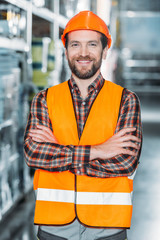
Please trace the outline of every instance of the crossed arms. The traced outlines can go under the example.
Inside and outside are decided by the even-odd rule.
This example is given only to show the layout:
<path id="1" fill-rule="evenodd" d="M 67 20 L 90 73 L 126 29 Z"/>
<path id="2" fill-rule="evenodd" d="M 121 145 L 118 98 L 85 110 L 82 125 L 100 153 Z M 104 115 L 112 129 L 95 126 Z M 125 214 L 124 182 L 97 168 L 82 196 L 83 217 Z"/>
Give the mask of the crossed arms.
<path id="1" fill-rule="evenodd" d="M 49 121 L 48 111 L 45 98 L 46 96 L 46 91 L 41 91 L 33 100 L 30 114 L 25 134 L 24 152 L 27 164 L 31 167 L 40 168 L 52 171 L 60 171 L 69 170 L 76 174 L 79 169 L 80 173 L 100 177 L 104 177 L 127 176 L 132 174 L 135 170 L 137 166 L 140 153 L 142 134 L 141 130 L 140 111 L 139 102 L 137 98 L 133 93 L 127 92 L 124 97 L 119 119 L 115 133 L 112 137 L 103 144 L 92 146 L 81 146 L 63 145 L 59 144 L 53 133 L 50 120 Z"/>

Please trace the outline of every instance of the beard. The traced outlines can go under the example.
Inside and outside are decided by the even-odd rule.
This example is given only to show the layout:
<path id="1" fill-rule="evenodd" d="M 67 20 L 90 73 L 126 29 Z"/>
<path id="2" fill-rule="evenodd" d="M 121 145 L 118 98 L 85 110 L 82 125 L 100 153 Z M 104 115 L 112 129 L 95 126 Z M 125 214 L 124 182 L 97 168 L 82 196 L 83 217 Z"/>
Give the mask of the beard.
<path id="1" fill-rule="evenodd" d="M 102 54 L 99 60 L 100 61 L 96 61 L 96 59 L 92 59 L 88 56 L 84 57 L 81 56 L 77 59 L 75 60 L 74 58 L 71 62 L 68 58 L 68 63 L 71 70 L 73 74 L 80 79 L 88 79 L 94 76 L 96 73 L 100 68 L 102 61 Z M 76 60 L 81 61 L 93 61 L 93 63 L 90 69 L 85 68 L 87 67 L 82 67 L 81 71 L 80 69 L 79 71 L 77 67 L 76 68 L 75 62 Z"/>

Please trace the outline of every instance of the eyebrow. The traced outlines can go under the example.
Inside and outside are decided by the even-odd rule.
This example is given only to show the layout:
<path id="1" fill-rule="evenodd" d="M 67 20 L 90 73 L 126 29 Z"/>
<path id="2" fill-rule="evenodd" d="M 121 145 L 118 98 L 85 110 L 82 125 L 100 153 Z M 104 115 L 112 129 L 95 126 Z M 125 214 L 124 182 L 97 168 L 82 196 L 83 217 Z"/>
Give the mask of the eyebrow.
<path id="1" fill-rule="evenodd" d="M 76 40 L 73 40 L 69 42 L 70 44 L 73 43 L 78 43 L 80 41 Z"/>
<path id="2" fill-rule="evenodd" d="M 80 43 L 80 41 L 76 40 L 72 40 L 68 43 L 70 44 L 75 43 Z M 89 43 L 93 42 L 98 43 L 98 41 L 96 40 L 91 40 L 86 42 Z"/>
<path id="3" fill-rule="evenodd" d="M 96 40 L 93 40 L 89 41 L 89 43 L 94 42 L 94 43 L 98 43 L 98 41 Z"/>

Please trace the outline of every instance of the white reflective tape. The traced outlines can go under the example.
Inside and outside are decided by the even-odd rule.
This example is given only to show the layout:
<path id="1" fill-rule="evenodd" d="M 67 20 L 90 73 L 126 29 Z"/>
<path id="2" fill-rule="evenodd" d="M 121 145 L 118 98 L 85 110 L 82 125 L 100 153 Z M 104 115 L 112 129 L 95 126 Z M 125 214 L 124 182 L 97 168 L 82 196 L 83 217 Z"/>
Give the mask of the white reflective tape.
<path id="1" fill-rule="evenodd" d="M 81 204 L 96 205 L 132 205 L 131 197 L 131 193 L 112 193 L 94 192 L 78 192 L 77 195 L 77 204 Z"/>
<path id="2" fill-rule="evenodd" d="M 94 192 L 77 192 L 76 201 L 77 204 L 90 205 L 132 205 L 132 193 L 118 193 L 112 192 L 114 193 Z M 75 193 L 74 191 L 66 190 L 48 189 L 38 188 L 37 193 L 37 200 L 55 202 L 63 202 L 74 203 L 75 201 Z"/>
<path id="3" fill-rule="evenodd" d="M 50 189 L 38 188 L 37 193 L 37 200 L 45 201 L 58 202 L 63 202 L 74 203 L 75 197 L 75 192 L 70 190 L 64 190 Z"/>

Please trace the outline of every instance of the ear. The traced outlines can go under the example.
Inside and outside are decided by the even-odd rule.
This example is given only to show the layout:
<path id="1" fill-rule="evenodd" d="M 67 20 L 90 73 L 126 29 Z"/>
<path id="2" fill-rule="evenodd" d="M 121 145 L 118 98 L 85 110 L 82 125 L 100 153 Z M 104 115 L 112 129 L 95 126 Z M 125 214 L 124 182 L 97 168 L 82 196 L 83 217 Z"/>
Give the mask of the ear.
<path id="1" fill-rule="evenodd" d="M 103 50 L 102 59 L 104 59 L 105 60 L 107 56 L 108 50 L 108 46 L 106 46 Z"/>

